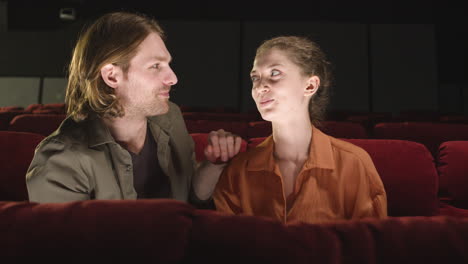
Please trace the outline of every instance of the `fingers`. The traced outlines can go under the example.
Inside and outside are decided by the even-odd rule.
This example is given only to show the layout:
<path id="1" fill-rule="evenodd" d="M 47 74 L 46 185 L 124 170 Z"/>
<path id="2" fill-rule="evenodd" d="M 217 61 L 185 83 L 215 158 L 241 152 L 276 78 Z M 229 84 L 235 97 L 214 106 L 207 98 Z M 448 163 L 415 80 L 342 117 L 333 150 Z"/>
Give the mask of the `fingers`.
<path id="1" fill-rule="evenodd" d="M 228 161 L 228 151 L 226 134 L 224 130 L 220 129 L 219 131 L 218 129 L 218 140 L 221 157 L 221 160 L 224 162 Z"/>
<path id="2" fill-rule="evenodd" d="M 236 136 L 235 140 L 235 144 L 234 149 L 235 149 L 234 154 L 235 156 L 238 152 L 239 153 L 241 146 L 242 141 L 241 137 L 237 136 Z"/>
<path id="3" fill-rule="evenodd" d="M 234 143 L 234 139 L 232 135 L 230 134 L 226 136 L 226 142 L 228 158 L 232 158 L 235 154 L 234 153 L 234 147 L 235 149 Z"/>
<path id="4" fill-rule="evenodd" d="M 216 131 L 213 131 L 209 133 L 208 142 L 209 147 L 211 145 L 213 152 L 213 154 L 217 159 L 220 155 L 219 140 L 218 135 Z"/>
<path id="5" fill-rule="evenodd" d="M 237 154 L 240 150 L 242 139 L 238 136 L 221 129 L 217 131 L 213 131 L 209 133 L 208 141 L 208 145 L 205 149 L 205 155 L 207 159 L 211 162 L 213 162 L 219 158 L 222 162 L 226 162 Z"/>
<path id="6" fill-rule="evenodd" d="M 207 145 L 207 146 L 204 150 L 204 154 L 207 160 L 211 162 L 211 163 L 215 163 L 217 158 L 215 156 L 213 152 L 213 147 L 211 145 Z"/>

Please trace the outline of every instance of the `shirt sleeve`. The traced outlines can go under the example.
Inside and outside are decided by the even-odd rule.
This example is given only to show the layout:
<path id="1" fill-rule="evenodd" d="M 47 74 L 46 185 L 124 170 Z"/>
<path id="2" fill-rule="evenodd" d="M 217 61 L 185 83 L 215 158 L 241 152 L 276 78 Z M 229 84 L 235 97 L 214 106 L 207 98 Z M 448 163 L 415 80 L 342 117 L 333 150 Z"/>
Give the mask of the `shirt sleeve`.
<path id="1" fill-rule="evenodd" d="M 88 200 L 92 198 L 89 191 L 90 187 L 88 178 L 81 167 L 76 153 L 69 148 L 66 148 L 64 143 L 52 140 L 48 140 L 41 143 L 37 149 L 26 175 L 26 183 L 30 202 L 49 203 L 57 203 L 82 200 Z"/>
<path id="2" fill-rule="evenodd" d="M 213 197 L 216 210 L 225 213 L 233 215 L 242 214 L 242 209 L 240 203 L 240 199 L 238 193 L 235 192 L 235 186 L 233 186 L 233 177 L 234 173 L 243 173 L 241 168 L 239 168 L 230 162 L 223 171 L 218 182 L 214 191 Z"/>
<path id="3" fill-rule="evenodd" d="M 351 218 L 353 219 L 370 217 L 379 219 L 387 217 L 387 201 L 386 194 L 383 183 L 369 155 L 366 153 L 355 167 L 356 169 L 354 173 L 356 174 L 355 179 L 359 179 L 355 191 L 355 196 L 354 211 Z"/>

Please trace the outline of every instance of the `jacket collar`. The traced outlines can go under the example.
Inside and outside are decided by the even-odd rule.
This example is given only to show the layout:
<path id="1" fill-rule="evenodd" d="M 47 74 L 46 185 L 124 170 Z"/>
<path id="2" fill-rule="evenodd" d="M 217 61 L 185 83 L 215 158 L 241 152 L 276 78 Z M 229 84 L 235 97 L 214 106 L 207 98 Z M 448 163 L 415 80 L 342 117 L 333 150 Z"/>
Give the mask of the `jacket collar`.
<path id="1" fill-rule="evenodd" d="M 102 119 L 96 116 L 91 116 L 84 122 L 88 122 L 87 128 L 88 140 L 88 147 L 95 147 L 104 144 L 112 143 L 116 143 L 110 132 L 108 128 L 104 123 Z M 170 118 L 167 113 L 163 115 L 159 116 L 148 117 L 148 125 L 152 126 L 152 131 L 159 130 L 153 128 L 157 127 L 164 131 L 167 135 L 171 134 L 172 128 L 172 123 L 170 122 Z"/>

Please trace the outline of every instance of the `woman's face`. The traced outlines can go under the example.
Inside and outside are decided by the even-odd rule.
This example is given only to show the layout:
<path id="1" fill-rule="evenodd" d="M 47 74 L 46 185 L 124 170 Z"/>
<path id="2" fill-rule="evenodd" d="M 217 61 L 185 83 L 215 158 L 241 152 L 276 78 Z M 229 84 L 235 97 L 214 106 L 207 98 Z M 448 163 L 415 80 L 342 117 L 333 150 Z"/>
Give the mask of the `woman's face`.
<path id="1" fill-rule="evenodd" d="M 262 54 L 255 59 L 251 73 L 252 87 L 252 96 L 263 119 L 270 121 L 276 121 L 304 115 L 308 116 L 308 105 L 310 98 L 315 92 L 319 84 L 319 80 L 317 76 L 305 76 L 301 68 L 289 59 L 286 52 L 276 49 L 272 49 Z"/>

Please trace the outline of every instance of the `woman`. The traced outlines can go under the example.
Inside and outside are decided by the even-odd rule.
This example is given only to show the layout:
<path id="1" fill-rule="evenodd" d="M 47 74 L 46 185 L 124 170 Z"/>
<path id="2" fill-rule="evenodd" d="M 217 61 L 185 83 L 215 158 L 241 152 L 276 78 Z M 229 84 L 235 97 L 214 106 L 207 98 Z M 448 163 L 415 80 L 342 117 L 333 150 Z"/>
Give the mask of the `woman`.
<path id="1" fill-rule="evenodd" d="M 272 122 L 272 135 L 256 147 L 235 157 L 225 169 L 219 180 L 213 197 L 217 210 L 232 214 L 263 216 L 286 222 L 300 221 L 312 223 L 343 219 L 357 219 L 367 217 L 383 218 L 387 216 L 386 194 L 381 180 L 369 156 L 363 149 L 325 134 L 316 128 L 323 116 L 328 99 L 328 93 L 331 77 L 328 62 L 324 54 L 314 42 L 302 37 L 291 36 L 274 38 L 265 42 L 258 48 L 251 73 L 252 85 L 252 96 L 263 119 Z"/>

